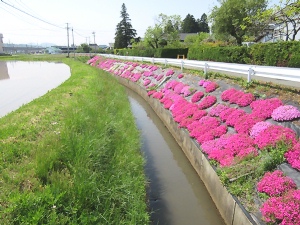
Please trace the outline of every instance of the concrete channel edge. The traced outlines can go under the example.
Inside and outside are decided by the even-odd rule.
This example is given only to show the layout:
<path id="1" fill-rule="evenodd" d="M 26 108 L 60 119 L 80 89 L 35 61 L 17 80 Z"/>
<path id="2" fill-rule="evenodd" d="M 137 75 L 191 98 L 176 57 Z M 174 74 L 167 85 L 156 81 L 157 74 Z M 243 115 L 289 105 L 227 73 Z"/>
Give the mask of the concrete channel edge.
<path id="1" fill-rule="evenodd" d="M 190 137 L 187 131 L 179 128 L 177 123 L 173 119 L 171 113 L 163 107 L 159 100 L 149 97 L 145 89 L 137 84 L 121 77 L 115 76 L 119 82 L 121 84 L 131 89 L 141 96 L 152 108 L 163 122 L 177 142 L 183 151 L 193 167 L 205 185 L 209 193 L 221 215 L 227 225 L 250 225 L 257 224 L 250 215 L 244 208 L 239 201 L 232 196 L 222 184 L 216 172 L 209 162 L 205 155 L 201 151 L 198 144 L 193 140 Z"/>

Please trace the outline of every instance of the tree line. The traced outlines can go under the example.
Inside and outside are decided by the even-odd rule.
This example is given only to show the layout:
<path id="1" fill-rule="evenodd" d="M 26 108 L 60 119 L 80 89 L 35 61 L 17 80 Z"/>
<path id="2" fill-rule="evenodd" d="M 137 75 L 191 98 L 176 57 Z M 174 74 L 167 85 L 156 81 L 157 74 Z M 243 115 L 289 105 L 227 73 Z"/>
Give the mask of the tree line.
<path id="1" fill-rule="evenodd" d="M 245 1 L 235 0 L 218 0 L 218 5 L 215 6 L 208 17 L 205 13 L 197 20 L 193 15 L 189 14 L 182 20 L 179 15 L 173 15 L 169 16 L 161 13 L 158 17 L 154 26 L 149 26 L 146 30 L 143 39 L 136 37 L 136 30 L 132 27 L 130 18 L 124 3 L 122 4 L 121 13 L 121 20 L 116 27 L 114 48 L 118 49 L 130 46 L 137 48 L 152 48 L 173 47 L 185 47 L 194 44 L 198 44 L 205 40 L 214 42 L 219 41 L 236 45 L 240 45 L 245 41 L 255 42 L 260 37 L 267 34 L 276 27 L 283 40 L 295 40 L 296 36 L 300 29 L 300 0 L 280 0 L 279 4 L 268 7 L 268 0 L 249 0 Z M 185 38 L 184 43 L 180 42 L 180 33 L 190 33 L 196 35 L 190 35 Z M 211 31 L 208 23 L 211 22 Z M 279 30 L 278 26 L 282 27 Z"/>

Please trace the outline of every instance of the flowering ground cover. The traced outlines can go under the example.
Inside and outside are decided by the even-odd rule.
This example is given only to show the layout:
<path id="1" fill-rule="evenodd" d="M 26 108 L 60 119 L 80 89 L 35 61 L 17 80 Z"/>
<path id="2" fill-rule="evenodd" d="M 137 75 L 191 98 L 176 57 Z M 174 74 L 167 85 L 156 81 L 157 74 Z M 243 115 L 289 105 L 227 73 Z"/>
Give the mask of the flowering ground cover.
<path id="1" fill-rule="evenodd" d="M 284 126 L 291 121 L 299 120 L 300 114 L 299 107 L 288 105 L 278 98 L 261 98 L 246 90 L 238 89 L 230 87 L 223 91 L 216 80 L 203 79 L 199 76 L 191 82 L 190 75 L 171 69 L 163 69 L 157 66 L 95 57 L 87 63 L 134 82 L 147 90 L 149 97 L 158 99 L 165 109 L 169 110 L 174 119 L 180 129 L 186 129 L 189 133 L 191 138 L 199 145 L 199 149 L 205 153 L 210 160 L 211 164 L 216 167 L 221 179 L 231 192 L 238 197 L 249 211 L 255 211 L 257 207 L 252 196 L 258 191 L 268 194 L 270 198 L 260 207 L 265 221 L 274 224 L 291 224 L 287 221 L 297 221 L 298 216 L 285 218 L 273 204 L 275 202 L 282 205 L 285 210 L 293 204 L 293 213 L 300 214 L 299 199 L 299 192 L 290 178 L 285 178 L 281 171 L 272 173 L 280 163 L 287 162 L 293 169 L 300 170 L 300 144 L 296 129 Z M 263 177 L 258 184 L 257 180 Z M 295 202 L 290 203 L 285 201 Z"/>

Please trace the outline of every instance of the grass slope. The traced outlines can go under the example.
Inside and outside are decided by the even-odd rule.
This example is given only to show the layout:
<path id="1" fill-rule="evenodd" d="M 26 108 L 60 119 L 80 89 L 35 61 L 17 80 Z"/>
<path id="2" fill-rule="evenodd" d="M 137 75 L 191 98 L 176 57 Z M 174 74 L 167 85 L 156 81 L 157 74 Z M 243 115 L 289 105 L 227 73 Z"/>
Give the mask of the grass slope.
<path id="1" fill-rule="evenodd" d="M 76 60 L 59 58 L 70 67 L 72 72 L 71 77 L 59 87 L 8 115 L 0 119 L 0 216 L 1 224 L 149 224 L 149 216 L 147 209 L 145 193 L 145 185 L 146 181 L 143 171 L 144 160 L 140 152 L 139 136 L 125 91 L 113 77 L 102 71 L 84 64 Z M 38 58 L 33 60 L 49 60 L 49 58 Z"/>

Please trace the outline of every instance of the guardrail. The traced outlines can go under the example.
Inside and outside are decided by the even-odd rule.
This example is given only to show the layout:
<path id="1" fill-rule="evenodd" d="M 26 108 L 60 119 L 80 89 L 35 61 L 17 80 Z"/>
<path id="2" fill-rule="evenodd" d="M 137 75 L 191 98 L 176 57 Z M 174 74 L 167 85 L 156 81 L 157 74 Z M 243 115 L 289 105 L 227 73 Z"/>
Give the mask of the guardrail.
<path id="1" fill-rule="evenodd" d="M 179 66 L 183 70 L 186 66 L 186 68 L 199 69 L 203 69 L 205 74 L 210 70 L 229 72 L 247 75 L 247 81 L 250 82 L 252 76 L 264 77 L 269 78 L 290 81 L 300 82 L 300 69 L 296 68 L 278 67 L 262 66 L 243 64 L 226 63 L 205 61 L 201 61 L 182 59 L 157 58 L 144 57 L 128 56 L 124 56 L 108 54 L 98 54 L 104 57 L 126 60 L 146 62 L 164 64 L 165 66 L 170 65 L 175 66 Z"/>

